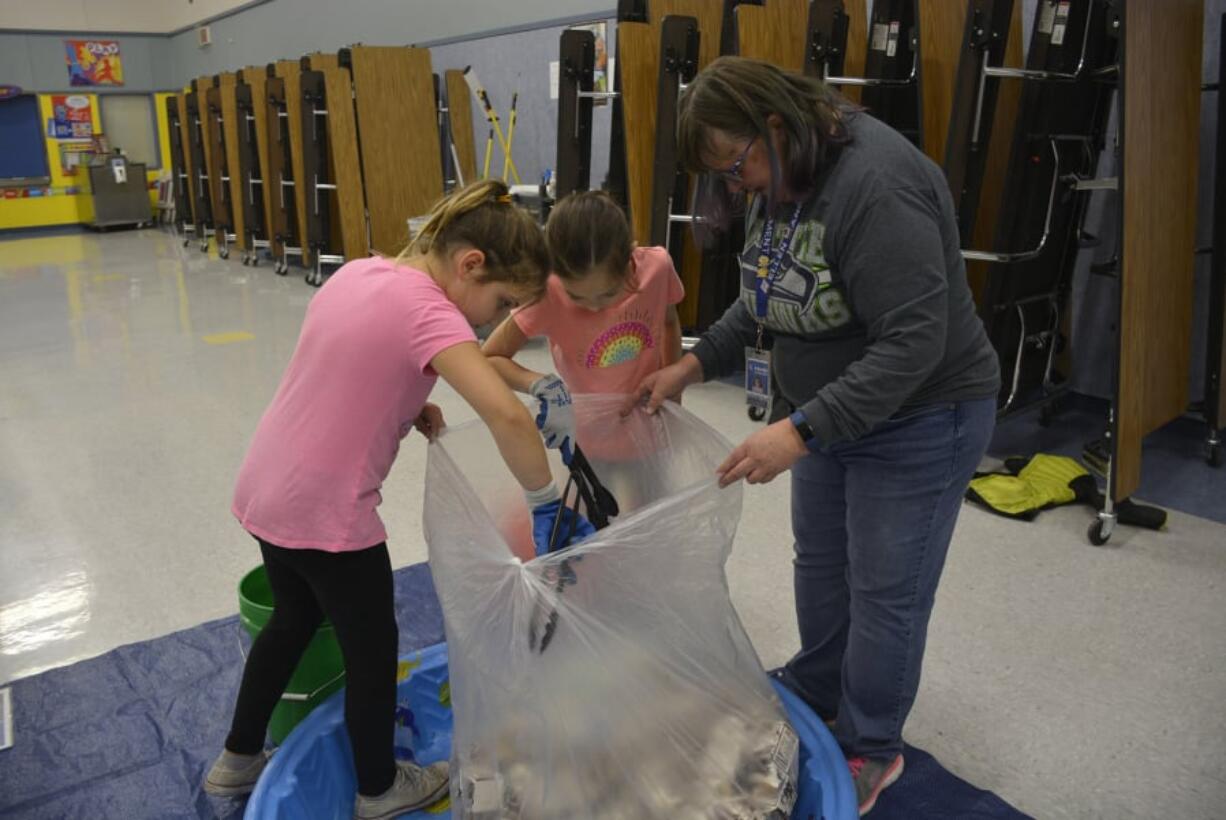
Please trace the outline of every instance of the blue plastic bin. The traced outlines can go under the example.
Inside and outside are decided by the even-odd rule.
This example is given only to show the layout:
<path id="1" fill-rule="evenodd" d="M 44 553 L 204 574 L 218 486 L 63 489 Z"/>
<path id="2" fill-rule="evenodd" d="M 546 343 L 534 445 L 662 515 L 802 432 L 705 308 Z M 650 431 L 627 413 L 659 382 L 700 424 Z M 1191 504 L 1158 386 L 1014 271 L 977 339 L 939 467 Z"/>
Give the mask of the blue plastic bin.
<path id="1" fill-rule="evenodd" d="M 344 702 L 342 690 L 320 705 L 294 729 L 268 764 L 246 807 L 245 820 L 347 820 L 352 817 L 356 779 L 343 718 Z M 426 763 L 450 758 L 452 728 L 446 644 L 439 644 L 402 657 L 398 699 L 397 755 Z M 858 815 L 854 791 L 843 755 L 826 727 L 801 700 L 772 680 L 801 743 L 801 779 L 793 820 L 854 820 Z M 440 804 L 403 816 L 417 820 L 450 820 L 451 814 L 447 799 Z"/>

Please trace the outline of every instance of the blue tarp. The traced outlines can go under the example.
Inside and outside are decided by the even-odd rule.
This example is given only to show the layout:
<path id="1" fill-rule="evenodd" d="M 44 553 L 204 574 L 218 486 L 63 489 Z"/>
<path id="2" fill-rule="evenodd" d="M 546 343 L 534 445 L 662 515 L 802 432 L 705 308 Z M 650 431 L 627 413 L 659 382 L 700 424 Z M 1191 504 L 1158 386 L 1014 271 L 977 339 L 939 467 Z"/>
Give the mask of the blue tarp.
<path id="1" fill-rule="evenodd" d="M 883 792 L 869 817 L 873 820 L 1032 820 L 1029 816 L 1021 813 L 994 793 L 977 788 L 949 772 L 930 754 L 907 744 L 904 751 L 905 769 L 898 781 Z"/>
<path id="2" fill-rule="evenodd" d="M 124 646 L 98 657 L 12 683 L 15 746 L 0 754 L 0 816 L 50 820 L 66 818 L 241 818 L 245 800 L 207 796 L 201 789 L 204 772 L 223 747 L 249 641 L 235 615 L 149 641 Z M 395 584 L 401 653 L 443 641 L 442 617 L 427 566 L 419 564 L 396 571 Z"/>
<path id="3" fill-rule="evenodd" d="M 124 820 L 241 818 L 246 799 L 223 799 L 205 795 L 200 787 L 205 771 L 222 746 L 233 707 L 248 640 L 235 615 L 149 641 L 124 646 L 98 657 L 12 683 L 15 747 L 0 753 L 0 817 L 36 820 L 85 817 Z M 1012 819 L 1025 817 L 992 793 L 979 790 L 948 772 L 929 754 L 908 747 L 904 775 L 880 798 L 872 820 Z M 395 571 L 395 582 L 401 654 L 444 640 L 441 613 L 427 566 L 418 564 Z"/>

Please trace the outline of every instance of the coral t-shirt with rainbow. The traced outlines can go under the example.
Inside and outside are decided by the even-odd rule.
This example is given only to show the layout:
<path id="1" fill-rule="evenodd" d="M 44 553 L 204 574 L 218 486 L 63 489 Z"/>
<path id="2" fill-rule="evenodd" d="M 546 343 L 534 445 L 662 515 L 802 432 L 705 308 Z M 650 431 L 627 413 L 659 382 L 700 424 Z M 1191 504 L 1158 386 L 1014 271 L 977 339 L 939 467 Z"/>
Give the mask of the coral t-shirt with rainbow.
<path id="1" fill-rule="evenodd" d="M 640 247 L 631 252 L 638 287 L 612 306 L 596 311 L 579 307 L 566 295 L 563 285 L 556 275 L 549 278 L 545 295 L 538 301 L 515 312 L 512 316 L 526 337 L 545 336 L 548 340 L 556 369 L 572 393 L 629 393 L 636 389 L 645 376 L 661 368 L 664 340 L 664 328 L 668 307 L 682 301 L 684 289 L 667 251 L 660 247 Z"/>

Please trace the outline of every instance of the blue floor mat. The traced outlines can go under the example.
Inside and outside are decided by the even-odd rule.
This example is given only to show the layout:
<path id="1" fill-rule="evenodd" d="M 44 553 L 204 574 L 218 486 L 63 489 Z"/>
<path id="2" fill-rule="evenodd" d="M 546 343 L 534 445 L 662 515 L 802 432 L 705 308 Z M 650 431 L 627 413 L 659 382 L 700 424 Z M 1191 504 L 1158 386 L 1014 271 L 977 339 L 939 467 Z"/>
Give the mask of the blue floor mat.
<path id="1" fill-rule="evenodd" d="M 1164 426 L 1143 439 L 1141 484 L 1133 497 L 1138 501 L 1220 522 L 1226 524 L 1226 468 L 1210 467 L 1205 459 L 1207 431 L 1205 423 L 1191 417 L 1183 417 Z M 1105 403 L 1100 409 L 1090 400 L 1081 400 L 1059 414 L 1049 427 L 1040 426 L 1038 410 L 1020 413 L 999 422 L 989 452 L 999 458 L 1016 455 L 1028 456 L 1037 453 L 1065 455 L 1081 460 L 1082 446 L 1103 436 L 1106 416 Z M 1100 479 L 1100 489 L 1106 484 Z"/>
<path id="2" fill-rule="evenodd" d="M 223 799 L 204 794 L 200 787 L 205 771 L 224 742 L 248 642 L 236 615 L 156 639 L 120 647 L 101 656 L 12 683 L 15 746 L 0 753 L 0 817 L 29 820 L 87 817 L 129 820 L 179 818 L 236 820 L 242 816 L 246 799 Z M 993 794 L 976 789 L 944 769 L 927 753 L 908 747 L 902 778 L 882 795 L 871 817 L 875 820 L 920 820 L 1025 817 Z M 427 565 L 417 564 L 394 572 L 401 654 L 443 641 L 442 617 Z"/>

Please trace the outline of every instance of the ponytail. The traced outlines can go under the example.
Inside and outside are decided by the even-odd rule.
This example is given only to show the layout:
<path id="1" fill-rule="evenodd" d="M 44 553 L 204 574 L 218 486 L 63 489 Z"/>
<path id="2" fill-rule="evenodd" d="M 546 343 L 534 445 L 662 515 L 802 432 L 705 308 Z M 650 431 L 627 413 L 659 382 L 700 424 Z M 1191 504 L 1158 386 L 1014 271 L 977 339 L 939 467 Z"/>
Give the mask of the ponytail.
<path id="1" fill-rule="evenodd" d="M 550 258 L 541 229 L 527 212 L 513 203 L 507 185 L 500 180 L 488 179 L 471 183 L 450 193 L 432 207 L 425 224 L 398 257 L 398 262 L 417 254 L 446 255 L 459 248 L 469 247 L 481 251 L 486 258 L 484 281 L 506 282 L 528 291 L 535 297 L 543 291 L 550 267 Z"/>

